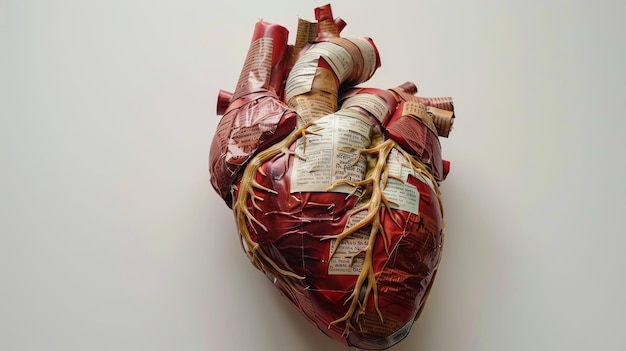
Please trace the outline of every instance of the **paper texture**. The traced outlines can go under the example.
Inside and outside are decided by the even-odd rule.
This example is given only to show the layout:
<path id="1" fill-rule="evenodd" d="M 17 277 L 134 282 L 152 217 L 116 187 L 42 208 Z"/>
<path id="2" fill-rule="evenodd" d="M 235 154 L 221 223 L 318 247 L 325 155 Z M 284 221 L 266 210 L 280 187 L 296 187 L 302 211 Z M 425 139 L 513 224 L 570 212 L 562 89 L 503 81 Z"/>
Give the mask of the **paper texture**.
<path id="1" fill-rule="evenodd" d="M 264 37 L 258 39 L 251 43 L 246 59 L 244 63 L 232 101 L 233 101 L 245 95 L 264 89 L 269 89 L 271 74 L 273 43 L 273 39 L 268 37 Z"/>
<path id="2" fill-rule="evenodd" d="M 288 83 L 285 90 L 286 98 L 288 102 L 295 96 L 309 92 L 311 89 L 320 58 L 324 58 L 340 81 L 345 80 L 350 73 L 352 68 L 352 59 L 348 51 L 336 44 L 329 42 L 321 42 L 315 44 L 299 58 L 289 74 Z"/>
<path id="3" fill-rule="evenodd" d="M 366 169 L 365 157 L 361 156 L 356 161 L 357 153 L 354 148 L 364 149 L 368 147 L 371 142 L 370 137 L 373 125 L 369 119 L 356 112 L 348 110 L 341 110 L 333 114 L 327 115 L 317 120 L 312 126 L 307 129 L 313 132 L 297 140 L 295 152 L 300 156 L 295 158 L 291 177 L 291 192 L 325 192 L 334 183 L 339 180 L 346 180 L 354 182 L 364 180 Z M 355 189 L 348 185 L 340 185 L 329 191 L 337 192 L 352 193 Z M 348 150 L 343 147 L 350 147 Z"/>
<path id="4" fill-rule="evenodd" d="M 329 256 L 334 250 L 334 254 L 330 260 L 328 270 L 328 275 L 359 275 L 362 269 L 364 262 L 364 256 L 363 252 L 369 243 L 370 227 L 365 227 L 341 241 L 340 245 L 336 247 L 336 240 L 332 240 L 329 252 Z M 352 214 L 349 218 L 345 230 L 360 222 L 367 215 L 367 211 L 361 211 Z"/>
<path id="5" fill-rule="evenodd" d="M 454 112 L 430 106 L 428 106 L 427 109 L 428 114 L 433 121 L 438 131 L 438 135 L 444 137 L 448 137 L 452 127 Z"/>
<path id="6" fill-rule="evenodd" d="M 407 182 L 409 174 L 416 175 L 410 166 L 409 162 L 397 149 L 393 149 L 387 159 L 387 164 L 389 176 L 386 187 L 383 188 L 383 193 L 390 202 L 392 208 L 404 210 L 415 214 L 419 213 L 419 201 L 420 197 L 418 189 L 413 185 Z"/>
<path id="7" fill-rule="evenodd" d="M 364 64 L 364 69 L 359 82 L 363 82 L 372 76 L 378 65 L 377 52 L 370 42 L 363 38 L 350 38 L 349 40 L 357 46 L 363 58 Z"/>
<path id="8" fill-rule="evenodd" d="M 382 123 L 385 116 L 389 113 L 389 109 L 387 103 L 381 98 L 373 94 L 361 93 L 362 94 L 357 94 L 345 100 L 342 104 L 343 109 L 351 107 L 358 107 L 364 109 L 377 119 Z"/>

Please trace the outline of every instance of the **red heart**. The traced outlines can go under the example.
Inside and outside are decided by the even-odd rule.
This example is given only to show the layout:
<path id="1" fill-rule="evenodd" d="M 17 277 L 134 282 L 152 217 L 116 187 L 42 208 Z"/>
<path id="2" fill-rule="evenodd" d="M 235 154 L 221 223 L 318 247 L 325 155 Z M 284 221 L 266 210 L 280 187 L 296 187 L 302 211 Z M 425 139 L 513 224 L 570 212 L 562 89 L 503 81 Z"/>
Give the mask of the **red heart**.
<path id="1" fill-rule="evenodd" d="M 386 349 L 404 338 L 421 312 L 433 282 L 441 256 L 443 236 L 443 214 L 438 184 L 447 174 L 448 164 L 442 160 L 438 136 L 448 136 L 454 116 L 451 98 L 417 98 L 415 85 L 408 83 L 391 90 L 350 87 L 370 78 L 380 64 L 377 50 L 370 40 L 346 40 L 338 37 L 339 29 L 328 5 L 316 9 L 318 38 L 312 43 L 306 44 L 294 66 L 287 65 L 285 57 L 294 57 L 286 44 L 285 28 L 263 22 L 258 22 L 245 66 L 234 94 L 222 92 L 217 111 L 224 114 L 213 140 L 210 156 L 211 183 L 234 212 L 244 248 L 254 266 L 264 272 L 303 315 L 327 335 L 347 345 L 365 349 Z M 303 90 L 301 86 L 307 71 L 311 82 Z M 346 56 L 352 60 L 351 66 L 345 64 Z"/>

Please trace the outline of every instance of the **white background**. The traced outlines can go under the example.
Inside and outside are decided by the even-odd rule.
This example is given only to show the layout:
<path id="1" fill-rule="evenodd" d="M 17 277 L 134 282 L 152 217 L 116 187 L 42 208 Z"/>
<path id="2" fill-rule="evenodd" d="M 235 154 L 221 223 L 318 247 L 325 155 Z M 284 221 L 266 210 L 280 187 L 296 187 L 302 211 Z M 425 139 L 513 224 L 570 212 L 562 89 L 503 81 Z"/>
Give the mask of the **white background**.
<path id="1" fill-rule="evenodd" d="M 263 276 L 250 265 L 239 245 L 232 215 L 209 185 L 207 167 L 209 145 L 218 121 L 215 111 L 217 91 L 234 89 L 257 19 L 283 24 L 294 34 L 298 16 L 313 20 L 313 8 L 326 3 L 287 1 L 238 1 L 182 0 L 58 1 L 0 0 L 0 350 L 345 350 L 343 346 L 320 333 L 296 313 Z M 358 1 L 332 3 L 334 14 L 347 20 L 344 36 L 372 36 L 381 53 L 382 66 L 368 85 L 385 88 L 410 80 L 416 82 L 422 96 L 454 96 L 457 118 L 450 140 L 442 140 L 444 157 L 452 162 L 451 174 L 442 185 L 448 231 L 440 271 L 426 309 L 407 338 L 392 350 L 623 350 L 626 346 L 623 317 L 626 313 L 624 213 L 626 196 L 626 169 L 623 158 L 626 124 L 624 23 L 620 1 Z"/>

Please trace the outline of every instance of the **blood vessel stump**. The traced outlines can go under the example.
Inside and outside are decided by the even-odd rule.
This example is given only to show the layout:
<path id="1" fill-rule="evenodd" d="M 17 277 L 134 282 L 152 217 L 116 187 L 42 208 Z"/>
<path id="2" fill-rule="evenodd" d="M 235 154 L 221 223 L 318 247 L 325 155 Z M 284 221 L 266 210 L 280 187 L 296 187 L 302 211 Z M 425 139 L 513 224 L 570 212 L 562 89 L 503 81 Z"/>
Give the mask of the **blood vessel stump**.
<path id="1" fill-rule="evenodd" d="M 301 314 L 328 336 L 346 345 L 366 349 L 386 349 L 404 339 L 422 310 L 434 280 L 440 260 L 444 233 L 443 210 L 439 185 L 448 173 L 449 163 L 442 159 L 439 137 L 448 137 L 454 120 L 453 99 L 418 97 L 416 87 L 411 81 L 389 89 L 358 86 L 371 78 L 381 63 L 378 50 L 371 38 L 344 38 L 339 35 L 346 23 L 332 15 L 330 4 L 315 9 L 315 21 L 299 20 L 295 45 L 287 45 L 288 32 L 284 27 L 262 21 L 257 23 L 246 59 L 234 93 L 221 91 L 218 98 L 218 113 L 222 116 L 210 149 L 209 166 L 212 186 L 233 211 L 244 250 L 254 266 L 266 275 Z"/>

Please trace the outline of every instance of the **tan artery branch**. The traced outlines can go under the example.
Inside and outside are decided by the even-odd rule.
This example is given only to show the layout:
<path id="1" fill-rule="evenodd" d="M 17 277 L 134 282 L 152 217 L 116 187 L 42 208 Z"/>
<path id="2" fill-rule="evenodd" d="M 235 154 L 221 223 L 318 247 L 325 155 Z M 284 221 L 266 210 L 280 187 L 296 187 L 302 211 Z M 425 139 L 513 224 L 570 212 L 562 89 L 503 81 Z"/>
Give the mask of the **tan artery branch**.
<path id="1" fill-rule="evenodd" d="M 250 213 L 248 206 L 248 199 L 256 209 L 260 209 L 255 201 L 264 201 L 264 198 L 256 194 L 255 189 L 269 193 L 275 194 L 275 191 L 263 186 L 256 181 L 256 175 L 259 171 L 262 165 L 267 161 L 282 154 L 291 153 L 288 149 L 293 142 L 311 132 L 307 129 L 312 123 L 312 122 L 293 132 L 280 142 L 254 156 L 249 162 L 245 168 L 241 180 L 237 196 L 237 200 L 233 206 L 233 210 L 240 233 L 243 248 L 256 268 L 273 277 L 279 281 L 293 294 L 299 290 L 293 288 L 293 283 L 289 278 L 300 280 L 305 278 L 282 268 L 260 248 L 259 244 L 255 242 L 251 239 L 249 228 L 253 228 L 253 222 L 258 225 L 261 229 L 267 231 L 267 228 Z"/>
<path id="2" fill-rule="evenodd" d="M 429 179 L 441 206 L 441 198 L 437 184 L 427 167 L 418 161 L 405 151 L 394 141 L 390 139 L 366 149 L 356 149 L 356 160 L 364 155 L 375 158 L 374 166 L 366 179 L 356 182 L 341 179 L 335 182 L 326 190 L 331 191 L 335 187 L 346 184 L 356 188 L 370 188 L 370 201 L 364 201 L 354 209 L 353 213 L 367 210 L 367 214 L 362 220 L 346 229 L 340 234 L 322 237 L 321 240 L 336 240 L 330 255 L 331 259 L 341 241 L 362 229 L 370 227 L 368 245 L 358 253 L 364 253 L 364 262 L 352 292 L 345 302 L 350 304 L 344 316 L 332 322 L 329 326 L 343 322 L 345 323 L 344 334 L 356 329 L 354 322 L 360 323 L 359 317 L 364 315 L 369 297 L 373 294 L 375 308 L 382 322 L 383 317 L 378 305 L 378 295 L 376 279 L 373 264 L 373 254 L 376 241 L 381 235 L 388 255 L 390 249 L 383 229 L 380 209 L 382 205 L 390 211 L 393 203 L 387 199 L 383 192 L 390 177 L 402 181 L 404 181 L 388 173 L 387 159 L 393 148 L 400 151 L 414 171 Z M 289 146 L 297 140 L 315 132 L 307 129 L 314 123 L 310 122 L 296 130 L 281 142 L 261 152 L 251 159 L 244 171 L 235 203 L 233 208 L 244 248 L 254 266 L 282 283 L 291 294 L 296 294 L 298 290 L 293 285 L 293 279 L 300 280 L 305 278 L 290 271 L 283 269 L 252 240 L 250 233 L 253 223 L 266 232 L 267 228 L 250 213 L 249 204 L 260 210 L 256 202 L 265 200 L 254 191 L 260 191 L 272 194 L 277 192 L 256 182 L 256 176 L 264 163 L 280 155 L 293 154 L 297 157 L 302 157 L 289 150 Z M 364 297 L 358 299 L 364 286 L 365 288 Z M 391 215 L 392 220 L 399 225 L 395 218 Z"/>
<path id="3" fill-rule="evenodd" d="M 356 187 L 367 186 L 372 186 L 371 197 L 369 202 L 354 210 L 355 213 L 367 209 L 368 215 L 359 222 L 337 235 L 323 237 L 322 240 L 335 239 L 334 248 L 331 254 L 331 259 L 341 241 L 367 226 L 371 226 L 369 236 L 368 245 L 356 254 L 365 253 L 364 262 L 360 273 L 356 281 L 354 289 L 346 302 L 350 301 L 350 305 L 344 316 L 332 322 L 329 326 L 343 322 L 345 323 L 344 335 L 355 329 L 353 321 L 360 323 L 359 317 L 365 314 L 368 298 L 373 293 L 375 307 L 382 323 L 383 317 L 378 305 L 378 295 L 376 279 L 374 272 L 373 261 L 374 246 L 378 237 L 382 235 L 387 253 L 389 254 L 388 242 L 383 230 L 380 207 L 384 206 L 390 210 L 391 204 L 384 195 L 383 190 L 387 183 L 388 175 L 386 159 L 393 148 L 397 148 L 410 163 L 410 165 L 415 172 L 425 176 L 430 180 L 441 206 L 441 198 L 437 183 L 426 167 L 421 163 L 417 161 L 392 140 L 387 140 L 372 148 L 357 150 L 357 158 L 364 154 L 376 155 L 377 159 L 373 170 L 367 179 L 359 182 L 351 182 L 344 180 L 339 180 L 329 187 L 328 191 L 340 184 L 348 184 Z M 359 299 L 363 286 L 367 287 L 363 298 Z M 393 221 L 397 224 L 396 219 L 392 216 Z M 396 177 L 390 177 L 403 181 Z"/>

